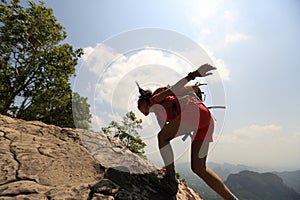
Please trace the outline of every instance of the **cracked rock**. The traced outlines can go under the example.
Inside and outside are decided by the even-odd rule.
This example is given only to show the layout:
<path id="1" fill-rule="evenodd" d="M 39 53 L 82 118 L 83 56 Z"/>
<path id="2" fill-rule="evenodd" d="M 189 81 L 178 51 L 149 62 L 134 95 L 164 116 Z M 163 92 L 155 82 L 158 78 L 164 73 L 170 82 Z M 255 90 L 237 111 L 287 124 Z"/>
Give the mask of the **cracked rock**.
<path id="1" fill-rule="evenodd" d="M 75 130 L 66 130 L 39 122 L 28 122 L 0 115 L 0 131 L 1 135 L 0 142 L 0 200 L 5 199 L 65 199 L 72 197 L 75 199 L 87 199 L 90 191 L 88 185 L 97 183 L 103 177 L 104 171 L 100 165 L 80 143 L 78 135 L 75 134 Z"/>
<path id="2" fill-rule="evenodd" d="M 67 128 L 62 128 L 36 121 L 30 122 L 1 115 L 0 117 L 0 200 L 17 200 L 21 199 L 40 200 L 68 199 L 77 200 L 116 200 L 120 199 L 125 200 L 161 200 L 173 199 L 159 187 L 156 175 L 152 172 L 158 169 L 147 161 L 132 153 L 124 146 L 120 142 L 101 133 L 97 133 L 84 130 L 79 130 Z M 177 200 L 201 200 L 199 196 L 185 185 L 181 182 L 177 196 Z"/>

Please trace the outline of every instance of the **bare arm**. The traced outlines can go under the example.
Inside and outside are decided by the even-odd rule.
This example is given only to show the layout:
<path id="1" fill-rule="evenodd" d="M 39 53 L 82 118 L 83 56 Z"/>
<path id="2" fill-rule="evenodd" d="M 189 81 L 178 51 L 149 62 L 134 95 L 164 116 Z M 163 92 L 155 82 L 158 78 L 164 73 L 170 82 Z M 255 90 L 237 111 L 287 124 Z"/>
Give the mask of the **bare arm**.
<path id="1" fill-rule="evenodd" d="M 157 121 L 161 129 L 164 127 L 165 123 L 165 122 L 157 118 Z"/>
<path id="2" fill-rule="evenodd" d="M 184 90 L 185 90 L 189 89 L 184 86 L 188 83 L 188 82 L 196 77 L 203 77 L 213 74 L 210 72 L 211 73 L 207 73 L 212 70 L 216 69 L 216 68 L 208 64 L 204 64 L 198 68 L 198 70 L 192 72 L 187 76 L 181 79 L 175 84 L 169 88 L 156 95 L 154 98 L 154 100 L 158 102 L 163 101 L 166 97 L 171 95 L 175 93 L 176 94 L 177 94 Z"/>

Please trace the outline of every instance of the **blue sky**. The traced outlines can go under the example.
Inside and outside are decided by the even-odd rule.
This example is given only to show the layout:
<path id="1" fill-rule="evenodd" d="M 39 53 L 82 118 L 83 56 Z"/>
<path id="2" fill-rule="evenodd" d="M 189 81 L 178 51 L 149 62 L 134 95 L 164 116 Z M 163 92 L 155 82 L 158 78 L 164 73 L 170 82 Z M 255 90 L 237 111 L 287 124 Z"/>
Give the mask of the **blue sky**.
<path id="1" fill-rule="evenodd" d="M 239 1 L 227 0 L 200 1 L 196 0 L 178 1 L 180 0 L 150 1 L 126 0 L 121 1 L 77 0 L 52 1 L 45 0 L 46 6 L 53 8 L 54 14 L 58 20 L 66 29 L 68 37 L 65 41 L 77 48 L 83 48 L 89 53 L 95 51 L 97 45 L 127 31 L 144 28 L 158 28 L 173 31 L 183 35 L 199 44 L 205 50 L 216 65 L 222 78 L 227 108 L 221 134 L 214 144 L 209 156 L 209 161 L 227 162 L 278 169 L 295 169 L 300 167 L 300 126 L 299 122 L 300 106 L 300 96 L 299 91 L 300 81 L 298 77 L 300 73 L 300 2 L 296 0 Z M 172 64 L 176 65 L 173 61 L 164 59 L 166 56 L 154 51 L 138 52 L 139 58 L 144 58 L 143 65 L 152 64 L 150 59 L 157 59 L 164 65 Z M 148 150 L 150 159 L 157 163 L 157 145 L 149 141 Z M 116 62 L 124 69 L 129 63 L 137 65 L 138 61 L 126 56 Z M 189 157 L 185 155 L 180 155 L 178 159 L 184 161 Z M 104 126 L 110 118 L 100 119 Z M 167 77 L 165 81 L 171 83 L 174 77 Z M 105 97 L 98 94 L 94 94 L 95 99 Z M 90 70 L 87 76 L 91 76 L 94 70 Z M 148 124 L 155 126 L 152 122 L 145 119 Z M 111 75 L 110 84 L 115 79 Z M 186 145 L 179 142 L 175 146 Z M 135 91 L 130 91 L 134 97 Z M 182 71 L 182 77 L 186 71 Z M 177 64 L 182 64 L 180 60 Z M 122 62 L 127 62 L 124 66 Z"/>

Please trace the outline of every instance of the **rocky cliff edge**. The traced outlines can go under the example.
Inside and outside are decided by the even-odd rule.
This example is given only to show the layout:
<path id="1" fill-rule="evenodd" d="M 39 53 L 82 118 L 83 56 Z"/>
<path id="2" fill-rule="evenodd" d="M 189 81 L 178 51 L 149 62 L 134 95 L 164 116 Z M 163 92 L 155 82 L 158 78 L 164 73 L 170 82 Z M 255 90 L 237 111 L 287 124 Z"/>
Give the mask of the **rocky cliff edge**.
<path id="1" fill-rule="evenodd" d="M 49 200 L 72 199 L 85 200 L 149 200 L 147 199 L 164 200 L 172 199 L 170 195 L 162 188 L 155 174 L 156 167 L 147 161 L 132 153 L 121 144 L 118 140 L 109 137 L 103 134 L 82 130 L 62 128 L 36 121 L 25 121 L 0 115 L 0 200 L 22 199 L 39 200 L 45 199 Z M 184 183 L 180 182 L 177 200 L 200 200 L 201 198 L 191 189 L 187 187 Z"/>

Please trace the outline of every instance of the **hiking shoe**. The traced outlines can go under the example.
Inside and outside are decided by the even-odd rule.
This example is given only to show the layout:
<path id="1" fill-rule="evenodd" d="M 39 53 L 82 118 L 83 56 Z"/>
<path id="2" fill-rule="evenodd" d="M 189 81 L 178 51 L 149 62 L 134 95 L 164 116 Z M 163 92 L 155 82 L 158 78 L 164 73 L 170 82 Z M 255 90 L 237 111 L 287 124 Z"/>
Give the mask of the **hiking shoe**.
<path id="1" fill-rule="evenodd" d="M 155 173 L 158 179 L 160 179 L 160 180 L 164 178 L 166 170 L 167 169 L 161 168 L 163 169 L 159 169 L 155 171 Z"/>
<path id="2" fill-rule="evenodd" d="M 175 171 L 166 171 L 166 172 L 162 180 L 161 179 L 162 186 L 166 191 L 168 193 L 171 195 L 176 195 L 178 191 L 178 184 L 179 184 L 177 180 L 175 175 Z"/>

